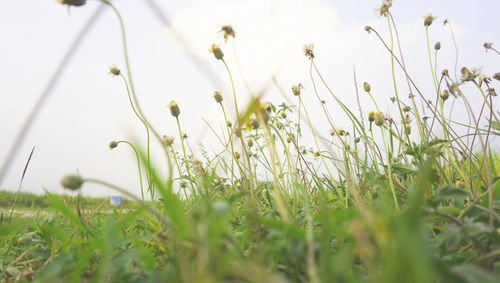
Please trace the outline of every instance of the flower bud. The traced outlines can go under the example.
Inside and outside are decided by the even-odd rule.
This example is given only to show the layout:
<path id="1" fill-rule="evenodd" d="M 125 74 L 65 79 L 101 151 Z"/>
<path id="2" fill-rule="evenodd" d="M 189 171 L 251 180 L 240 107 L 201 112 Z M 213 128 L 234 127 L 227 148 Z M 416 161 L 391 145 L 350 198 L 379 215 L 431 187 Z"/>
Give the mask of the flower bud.
<path id="1" fill-rule="evenodd" d="M 428 27 L 429 26 L 430 26 L 435 18 L 430 14 L 429 14 L 425 17 L 424 22 L 424 26 Z"/>
<path id="2" fill-rule="evenodd" d="M 365 92 L 370 92 L 371 88 L 370 84 L 368 82 L 364 82 L 363 85 L 363 89 L 364 87 Z"/>
<path id="3" fill-rule="evenodd" d="M 440 50 L 441 46 L 441 43 L 440 42 L 436 42 L 434 46 L 435 51 L 436 50 Z"/>
<path id="4" fill-rule="evenodd" d="M 375 125 L 380 126 L 382 126 L 383 125 L 385 121 L 385 117 L 383 113 L 382 112 L 378 112 L 374 114 L 374 117 Z"/>
<path id="5" fill-rule="evenodd" d="M 223 100 L 223 98 L 220 92 L 216 91 L 215 91 L 213 95 L 214 98 L 217 103 L 221 103 Z"/>
<path id="6" fill-rule="evenodd" d="M 58 0 L 59 3 L 64 4 L 71 6 L 82 6 L 86 4 L 86 0 Z"/>
<path id="7" fill-rule="evenodd" d="M 375 113 L 374 111 L 370 111 L 368 114 L 368 118 L 369 122 L 373 122 L 375 119 Z"/>
<path id="8" fill-rule="evenodd" d="M 120 70 L 116 65 L 112 65 L 109 69 L 109 73 L 114 75 L 116 76 L 120 75 L 121 71 Z"/>
<path id="9" fill-rule="evenodd" d="M 80 189 L 84 182 L 84 179 L 79 175 L 74 174 L 72 175 L 68 175 L 64 176 L 61 180 L 61 184 L 64 188 L 75 191 L 76 190 Z"/>
<path id="10" fill-rule="evenodd" d="M 354 140 L 355 143 L 359 143 L 361 139 L 360 137 L 356 137 Z"/>
<path id="11" fill-rule="evenodd" d="M 108 146 L 110 149 L 111 150 L 117 147 L 119 143 L 115 141 L 113 141 L 109 143 Z"/>
<path id="12" fill-rule="evenodd" d="M 248 139 L 247 144 L 250 149 L 253 145 L 253 139 L 249 138 L 251 139 Z"/>
<path id="13" fill-rule="evenodd" d="M 449 94 L 448 89 L 447 91 L 446 89 L 442 91 L 440 95 L 440 98 L 444 101 L 445 101 L 449 98 Z"/>
<path id="14" fill-rule="evenodd" d="M 286 138 L 287 143 L 291 143 L 292 139 L 293 138 L 289 135 L 287 135 Z"/>
<path id="15" fill-rule="evenodd" d="M 283 110 L 280 111 L 280 116 L 285 119 L 287 116 L 285 111 Z"/>
<path id="16" fill-rule="evenodd" d="M 234 152 L 234 156 L 237 160 L 241 158 L 239 157 L 241 157 L 239 152 Z"/>
<path id="17" fill-rule="evenodd" d="M 234 129 L 234 133 L 237 137 L 241 138 L 242 136 L 242 132 L 240 127 L 238 127 Z"/>
<path id="18" fill-rule="evenodd" d="M 175 101 L 171 101 L 168 106 L 170 110 L 172 116 L 176 117 L 177 118 L 180 114 L 180 110 L 178 105 Z"/>
<path id="19" fill-rule="evenodd" d="M 411 133 L 411 127 L 408 123 L 407 125 L 405 125 L 404 131 L 406 135 L 410 135 Z"/>
<path id="20" fill-rule="evenodd" d="M 294 86 L 292 86 L 292 91 L 295 96 L 299 96 L 302 88 L 303 90 L 304 88 L 300 82 L 298 85 Z"/>
<path id="21" fill-rule="evenodd" d="M 222 51 L 219 46 L 220 45 L 214 44 L 213 44 L 209 50 L 209 52 L 213 53 L 216 59 L 218 60 L 222 60 L 224 55 Z"/>
<path id="22" fill-rule="evenodd" d="M 461 70 L 461 75 L 462 73 L 461 79 L 464 81 L 473 81 L 476 77 L 476 75 L 470 71 L 467 67 L 463 67 Z"/>
<path id="23" fill-rule="evenodd" d="M 411 109 L 411 107 L 409 106 L 404 106 L 402 109 L 403 112 L 409 112 Z"/>
<path id="24" fill-rule="evenodd" d="M 315 152 L 314 152 L 313 156 L 315 157 L 319 157 L 320 155 L 321 154 L 317 151 Z"/>

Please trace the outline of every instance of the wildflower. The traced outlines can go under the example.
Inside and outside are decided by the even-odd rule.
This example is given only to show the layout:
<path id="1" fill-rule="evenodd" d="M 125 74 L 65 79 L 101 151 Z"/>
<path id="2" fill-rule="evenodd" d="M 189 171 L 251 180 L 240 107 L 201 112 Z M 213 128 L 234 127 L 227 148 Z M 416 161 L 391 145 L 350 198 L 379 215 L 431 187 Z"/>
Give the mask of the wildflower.
<path id="1" fill-rule="evenodd" d="M 247 143 L 248 147 L 252 147 L 253 145 L 253 139 L 251 138 L 249 139 L 248 139 Z"/>
<path id="2" fill-rule="evenodd" d="M 173 143 L 175 138 L 173 137 L 169 137 L 171 136 L 164 135 L 163 138 L 163 142 L 165 147 L 170 147 Z"/>
<path id="3" fill-rule="evenodd" d="M 364 91 L 366 92 L 370 92 L 371 88 L 370 84 L 368 82 L 364 82 L 363 85 Z"/>
<path id="4" fill-rule="evenodd" d="M 434 48 L 437 52 L 438 49 L 439 51 L 441 47 L 441 43 L 440 42 L 436 42 L 434 46 Z"/>
<path id="5" fill-rule="evenodd" d="M 424 26 L 428 27 L 429 26 L 430 26 L 435 18 L 432 14 L 428 14 L 424 19 Z"/>
<path id="6" fill-rule="evenodd" d="M 220 92 L 216 91 L 215 91 L 213 95 L 214 98 L 217 103 L 221 103 L 223 100 L 223 98 Z"/>
<path id="7" fill-rule="evenodd" d="M 319 157 L 320 155 L 321 154 L 317 151 L 315 152 L 314 152 L 313 156 L 315 157 Z"/>
<path id="8" fill-rule="evenodd" d="M 384 0 L 381 6 L 378 10 L 379 14 L 379 16 L 383 16 L 385 17 L 389 10 L 389 9 L 392 5 L 392 0 Z"/>
<path id="9" fill-rule="evenodd" d="M 365 26 L 364 29 L 366 32 L 370 33 L 372 29 L 371 26 Z"/>
<path id="10" fill-rule="evenodd" d="M 462 73 L 461 80 L 464 81 L 473 81 L 477 76 L 478 75 L 474 72 L 471 72 L 467 67 L 463 67 L 461 70 L 461 75 Z"/>
<path id="11" fill-rule="evenodd" d="M 500 72 L 496 73 L 492 76 L 494 79 L 495 79 L 500 81 Z"/>
<path id="12" fill-rule="evenodd" d="M 370 111 L 368 114 L 368 116 L 369 122 L 373 122 L 375 119 L 375 113 L 374 111 Z"/>
<path id="13" fill-rule="evenodd" d="M 402 109 L 403 112 L 409 112 L 411 109 L 411 107 L 409 106 L 404 106 Z"/>
<path id="14" fill-rule="evenodd" d="M 410 135 L 411 133 L 411 126 L 408 124 L 407 124 L 404 129 L 404 131 L 406 135 Z"/>
<path id="15" fill-rule="evenodd" d="M 280 121 L 276 120 L 275 122 L 275 126 L 280 130 L 284 128 L 283 122 L 282 124 Z"/>
<path id="16" fill-rule="evenodd" d="M 79 175 L 65 175 L 61 180 L 61 184 L 64 188 L 69 189 L 74 191 L 80 189 L 84 182 L 84 179 Z"/>
<path id="17" fill-rule="evenodd" d="M 486 50 L 487 51 L 489 50 L 487 49 L 492 49 L 492 47 L 493 43 L 491 43 L 485 42 L 483 45 L 483 46 Z"/>
<path id="18" fill-rule="evenodd" d="M 257 119 L 250 118 L 252 119 L 248 119 L 248 121 L 246 123 L 246 127 L 247 131 L 253 130 L 254 129 L 258 129 L 259 127 L 259 123 Z"/>
<path id="19" fill-rule="evenodd" d="M 170 110 L 172 116 L 176 117 L 177 118 L 180 114 L 180 110 L 178 105 L 175 101 L 171 101 L 168 106 Z"/>
<path id="20" fill-rule="evenodd" d="M 280 111 L 280 116 L 285 119 L 287 116 L 285 111 L 283 110 Z"/>
<path id="21" fill-rule="evenodd" d="M 449 98 L 449 94 L 448 89 L 447 91 L 446 89 L 442 91 L 440 95 L 440 98 L 444 101 L 445 101 Z"/>
<path id="22" fill-rule="evenodd" d="M 382 126 L 384 124 L 385 118 L 384 114 L 382 112 L 378 112 L 374 114 L 374 120 L 376 125 L 378 126 Z"/>
<path id="23" fill-rule="evenodd" d="M 303 47 L 303 51 L 306 57 L 311 60 L 315 58 L 313 50 L 314 49 L 314 45 L 312 44 L 308 44 Z"/>
<path id="24" fill-rule="evenodd" d="M 225 25 L 221 27 L 221 31 L 220 29 L 219 32 L 223 32 L 223 36 L 225 40 L 226 43 L 227 41 L 230 36 L 234 38 L 235 38 L 235 32 L 231 25 Z"/>
<path id="25" fill-rule="evenodd" d="M 494 88 L 489 88 L 486 90 L 488 95 L 493 96 L 497 96 L 497 95 Z"/>
<path id="26" fill-rule="evenodd" d="M 295 96 L 299 96 L 302 88 L 303 90 L 304 88 L 300 82 L 299 84 L 295 86 L 296 85 L 292 86 L 292 91 Z"/>
<path id="27" fill-rule="evenodd" d="M 108 146 L 110 150 L 111 150 L 117 147 L 119 143 L 115 141 L 113 141 L 109 143 Z"/>
<path id="28" fill-rule="evenodd" d="M 237 160 L 240 159 L 240 153 L 239 152 L 235 152 L 234 155 L 234 156 Z"/>
<path id="29" fill-rule="evenodd" d="M 114 75 L 116 76 L 120 75 L 121 71 L 120 70 L 116 65 L 112 65 L 109 69 L 109 73 Z"/>
<path id="30" fill-rule="evenodd" d="M 86 4 L 86 0 L 58 0 L 59 3 L 64 4 L 71 6 L 82 6 Z"/>
<path id="31" fill-rule="evenodd" d="M 213 53 L 216 59 L 218 60 L 222 60 L 224 55 L 222 51 L 219 46 L 219 45 L 216 44 L 212 44 L 211 49 L 210 47 L 209 52 Z"/>

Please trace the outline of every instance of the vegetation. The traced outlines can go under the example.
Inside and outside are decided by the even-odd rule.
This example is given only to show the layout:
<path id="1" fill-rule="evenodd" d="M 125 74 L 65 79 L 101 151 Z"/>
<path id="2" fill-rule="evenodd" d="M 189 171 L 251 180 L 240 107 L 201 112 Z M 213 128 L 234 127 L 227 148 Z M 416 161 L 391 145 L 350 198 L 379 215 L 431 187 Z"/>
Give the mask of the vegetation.
<path id="1" fill-rule="evenodd" d="M 366 81 L 357 95 L 370 96 L 374 109 L 365 112 L 360 106 L 348 106 L 327 82 L 315 62 L 316 58 L 312 44 L 302 50 L 310 64 L 313 90 L 305 90 L 300 83 L 282 93 L 291 100 L 278 106 L 262 102 L 259 94 L 251 93 L 251 102 L 244 108 L 238 104 L 229 62 L 225 61 L 223 47 L 213 45 L 210 50 L 227 72 L 228 83 L 232 84 L 234 105 L 225 104 L 225 95 L 215 91 L 214 98 L 226 122 L 224 132 L 213 131 L 221 143 L 221 153 L 214 156 L 203 155 L 204 160 L 195 160 L 182 128 L 182 107 L 173 101 L 168 106 L 179 133 L 162 136 L 150 123 L 139 104 L 134 88 L 126 50 L 125 30 L 117 9 L 105 1 L 115 12 L 122 26 L 125 61 L 125 72 L 113 65 L 109 73 L 122 81 L 133 112 L 144 126 L 148 143 L 145 150 L 128 141 L 110 142 L 110 149 L 127 144 L 134 151 L 141 180 L 139 197 L 104 181 L 77 175 L 64 176 L 61 184 L 69 190 L 85 190 L 86 183 L 96 183 L 111 188 L 131 198 L 129 205 L 111 209 L 98 202 L 58 196 L 47 192 L 45 198 L 31 197 L 33 205 L 20 194 L 17 205 L 51 207 L 46 211 L 27 217 L 2 215 L 0 229 L 0 278 L 6 282 L 17 280 L 37 281 L 190 282 L 496 282 L 500 275 L 500 160 L 490 147 L 493 137 L 500 134 L 500 125 L 493 86 L 500 77 L 500 73 L 486 75 L 463 66 L 460 79 L 454 79 L 447 70 L 438 70 L 439 43 L 427 43 L 429 70 L 435 89 L 432 97 L 424 96 L 406 69 L 395 23 L 390 12 L 391 1 L 384 1 L 379 11 L 390 31 L 390 39 L 384 40 L 374 28 L 366 26 L 365 30 L 387 48 L 392 67 L 396 117 L 381 113 L 375 92 Z M 318 107 L 331 128 L 329 137 L 322 136 L 310 119 L 310 109 L 301 101 L 304 94 L 318 97 Z M 167 179 L 161 178 L 150 158 L 150 144 L 154 144 L 154 138 L 163 148 L 168 166 Z M 351 125 L 343 129 L 333 123 L 323 99 L 332 100 L 340 106 Z M 451 100 L 465 104 L 471 123 L 458 125 L 449 114 Z M 423 20 L 422 31 L 429 39 L 434 17 L 430 14 Z M 233 28 L 225 25 L 221 30 L 226 40 L 236 40 Z M 483 99 L 481 109 L 474 109 L 469 102 L 469 94 Z M 397 85 L 396 71 L 403 74 L 407 84 Z M 12 198 L 2 196 L 2 206 L 10 207 Z M 238 116 L 231 120 L 226 108 L 233 107 Z M 85 1 L 64 0 L 67 5 L 84 5 Z M 316 91 L 320 85 L 326 88 L 326 94 Z M 468 134 L 459 135 L 464 127 Z"/>

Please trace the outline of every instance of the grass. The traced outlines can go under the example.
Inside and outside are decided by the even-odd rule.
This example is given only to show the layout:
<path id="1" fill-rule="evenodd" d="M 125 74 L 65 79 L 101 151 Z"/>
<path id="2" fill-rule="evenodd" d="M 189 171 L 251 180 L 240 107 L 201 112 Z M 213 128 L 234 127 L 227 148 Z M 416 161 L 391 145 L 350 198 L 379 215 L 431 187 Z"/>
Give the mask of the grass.
<path id="1" fill-rule="evenodd" d="M 368 94 L 376 111 L 365 111 L 359 106 L 346 106 L 317 66 L 313 45 L 304 47 L 305 59 L 310 61 L 310 78 L 314 88 L 307 91 L 299 84 L 282 93 L 288 102 L 277 106 L 261 101 L 261 96 L 252 93 L 251 102 L 240 112 L 229 62 L 224 59 L 223 47 L 213 45 L 211 51 L 227 75 L 232 87 L 236 117 L 231 121 L 226 112 L 224 95 L 216 91 L 214 98 L 226 122 L 221 133 L 211 129 L 220 142 L 220 153 L 212 156 L 204 151 L 203 160 L 196 160 L 182 130 L 181 105 L 171 101 L 169 108 L 178 129 L 177 137 L 160 135 L 149 122 L 136 97 L 127 53 L 124 24 L 116 8 L 104 0 L 112 8 L 121 23 L 126 67 L 126 75 L 114 65 L 110 71 L 123 80 L 125 93 L 136 116 L 145 127 L 148 141 L 145 150 L 130 141 L 111 142 L 110 149 L 123 142 L 135 151 L 139 176 L 146 176 L 138 197 L 102 180 L 75 175 L 64 176 L 62 183 L 68 190 L 85 190 L 85 183 L 98 183 L 130 197 L 121 207 L 109 207 L 108 200 L 53 195 L 47 192 L 45 196 L 0 192 L 0 207 L 28 208 L 37 212 L 30 216 L 2 214 L 0 229 L 0 278 L 6 282 L 15 280 L 45 282 L 49 281 L 232 282 L 496 282 L 500 274 L 500 158 L 490 146 L 493 137 L 500 134 L 500 122 L 496 117 L 493 85 L 499 74 L 484 75 L 463 66 L 460 80 L 453 80 L 446 70 L 438 72 L 438 44 L 434 45 L 434 61 L 431 53 L 432 14 L 425 18 L 422 32 L 426 35 L 430 69 L 435 91 L 433 102 L 425 98 L 406 69 L 395 22 L 390 12 L 390 2 L 385 1 L 380 10 L 381 16 L 386 17 L 391 36 L 387 43 L 371 26 L 364 29 L 387 49 L 392 67 L 393 84 L 398 117 L 391 117 L 381 112 L 376 103 L 377 95 L 366 81 L 357 97 Z M 150 158 L 150 132 L 164 151 L 168 169 L 167 179 L 160 178 Z M 345 130 L 335 126 L 322 99 L 329 99 L 336 102 L 351 125 Z M 448 117 L 452 100 L 466 105 L 471 124 L 460 124 Z M 321 136 L 307 113 L 321 109 L 330 128 L 330 136 Z M 473 109 L 462 88 L 484 99 L 481 109 Z M 316 95 L 319 109 L 308 109 L 302 101 L 302 95 Z M 226 26 L 222 29 L 225 39 L 236 41 L 234 30 Z M 407 85 L 398 85 L 395 70 L 403 72 Z M 406 86 L 412 95 L 406 100 L 398 95 Z M 305 133 L 312 133 L 313 147 L 306 147 Z M 468 129 L 471 134 L 459 136 L 460 126 Z M 145 201 L 144 196 L 150 194 L 152 201 Z M 442 132 L 444 138 L 438 138 L 435 132 Z M 319 86 L 325 87 L 325 92 L 319 93 Z"/>

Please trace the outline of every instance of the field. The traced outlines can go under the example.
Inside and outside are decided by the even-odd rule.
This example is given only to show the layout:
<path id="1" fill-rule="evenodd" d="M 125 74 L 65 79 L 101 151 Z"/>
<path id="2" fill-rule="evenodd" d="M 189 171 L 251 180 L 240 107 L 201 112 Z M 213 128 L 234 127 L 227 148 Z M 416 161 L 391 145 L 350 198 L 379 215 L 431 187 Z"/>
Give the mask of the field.
<path id="1" fill-rule="evenodd" d="M 386 21 L 391 36 L 383 39 L 373 27 L 365 26 L 366 32 L 385 48 L 391 62 L 394 93 L 392 104 L 396 110 L 391 117 L 385 112 L 369 82 L 355 82 L 358 105 L 346 105 L 315 63 L 322 58 L 316 54 L 313 45 L 304 46 L 302 54 L 309 63 L 313 88 L 306 89 L 299 83 L 281 88 L 286 101 L 278 105 L 266 102 L 260 93 L 251 93 L 250 104 L 240 105 L 234 85 L 232 64 L 226 61 L 227 46 L 212 45 L 213 60 L 222 66 L 233 93 L 213 92 L 213 99 L 226 123 L 211 132 L 220 142 L 217 156 L 204 151 L 202 161 L 195 158 L 183 128 L 183 106 L 171 101 L 168 108 L 178 130 L 177 134 L 164 135 L 158 132 L 138 103 L 128 62 L 126 34 L 118 8 L 103 0 L 118 16 L 122 29 L 125 66 L 110 66 L 110 74 L 121 83 L 137 121 L 143 125 L 147 143 L 144 147 L 133 141 L 111 141 L 108 148 L 127 147 L 133 151 L 141 184 L 137 195 L 104 180 L 73 174 L 62 176 L 61 185 L 71 192 L 67 195 L 0 192 L 0 282 L 27 281 L 50 282 L 497 282 L 500 277 L 500 158 L 493 142 L 500 133 L 500 122 L 494 86 L 499 87 L 500 73 L 483 74 L 480 69 L 461 67 L 457 80 L 447 69 L 437 69 L 440 43 L 427 41 L 429 75 L 433 83 L 432 99 L 421 91 L 407 70 L 391 8 L 391 1 L 384 1 L 379 10 L 380 20 Z M 121 206 L 110 206 L 108 198 L 81 197 L 80 193 L 91 183 L 110 188 L 126 198 Z M 350 123 L 349 127 L 336 128 L 322 99 L 333 100 Z M 154 144 L 161 146 L 168 171 L 165 178 L 155 166 L 150 149 Z M 465 106 L 470 124 L 457 123 L 447 111 L 451 102 Z M 309 117 L 313 111 L 323 113 L 329 129 L 319 129 Z M 437 21 L 430 14 L 422 20 L 421 29 L 428 37 Z M 229 41 L 238 39 L 231 25 L 224 25 L 219 35 Z M 500 54 L 491 43 L 484 44 L 494 61 Z M 317 97 L 316 107 L 305 106 L 304 95 Z M 361 109 L 360 98 L 373 102 L 371 109 Z M 84 5 L 86 1 L 62 0 L 70 6 Z M 482 102 L 477 110 L 470 101 L 472 95 Z M 396 72 L 404 75 L 405 84 L 397 84 Z M 235 119 L 230 118 L 228 108 L 237 113 Z"/>

